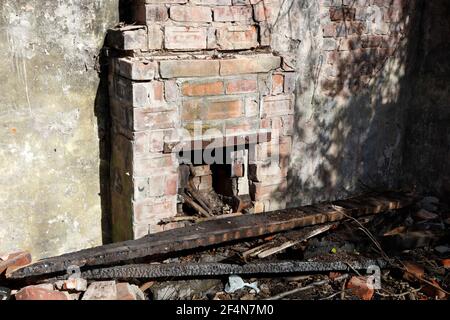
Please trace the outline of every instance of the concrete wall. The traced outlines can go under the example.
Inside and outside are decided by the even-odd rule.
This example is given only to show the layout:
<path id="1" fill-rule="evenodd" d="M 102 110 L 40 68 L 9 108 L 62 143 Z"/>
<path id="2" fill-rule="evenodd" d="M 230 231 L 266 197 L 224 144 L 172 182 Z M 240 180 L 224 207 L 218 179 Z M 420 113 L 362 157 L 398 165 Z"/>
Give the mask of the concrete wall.
<path id="1" fill-rule="evenodd" d="M 97 56 L 102 45 L 107 28 L 114 26 L 118 20 L 118 0 L 59 0 L 53 1 L 31 0 L 1 0 L 0 6 L 0 164 L 0 252 L 18 248 L 30 250 L 36 258 L 57 254 L 100 244 L 102 239 L 102 218 L 99 171 L 100 166 L 98 125 L 94 109 L 96 101 L 102 101 L 101 95 L 97 96 L 99 78 L 95 69 Z"/>

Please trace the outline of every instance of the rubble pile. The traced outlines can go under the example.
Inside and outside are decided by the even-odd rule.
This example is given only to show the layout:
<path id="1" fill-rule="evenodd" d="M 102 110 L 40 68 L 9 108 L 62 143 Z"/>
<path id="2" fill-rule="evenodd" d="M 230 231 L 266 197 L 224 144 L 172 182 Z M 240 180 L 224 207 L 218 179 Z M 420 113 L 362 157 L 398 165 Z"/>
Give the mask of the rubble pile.
<path id="1" fill-rule="evenodd" d="M 447 299 L 450 286 L 449 272 L 450 262 L 449 229 L 450 207 L 436 198 L 426 197 L 415 200 L 412 204 L 386 210 L 381 214 L 346 215 L 344 220 L 320 223 L 266 235 L 247 238 L 231 243 L 226 241 L 211 247 L 199 247 L 189 252 L 178 252 L 171 257 L 151 258 L 143 257 L 138 260 L 86 268 L 72 267 L 68 273 L 38 271 L 39 262 L 31 265 L 31 257 L 26 251 L 0 255 L 0 300 L 238 300 L 270 300 L 293 299 L 320 300 L 440 300 Z M 63 259 L 72 259 L 70 255 L 40 261 L 48 264 Z M 348 206 L 362 203 L 360 199 L 348 201 Z M 82 251 L 72 256 L 82 256 Z M 128 242 L 131 249 L 134 242 Z"/>

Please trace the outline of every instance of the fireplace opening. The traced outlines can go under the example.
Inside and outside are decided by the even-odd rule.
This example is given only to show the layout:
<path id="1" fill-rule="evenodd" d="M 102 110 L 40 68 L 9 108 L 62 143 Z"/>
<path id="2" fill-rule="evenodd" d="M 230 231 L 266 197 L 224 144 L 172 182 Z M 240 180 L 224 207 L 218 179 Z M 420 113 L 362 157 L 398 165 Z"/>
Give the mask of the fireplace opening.
<path id="1" fill-rule="evenodd" d="M 248 177 L 249 157 L 249 147 L 244 145 L 224 148 L 204 149 L 196 151 L 178 152 L 179 169 L 178 210 L 178 216 L 200 216 L 206 218 L 230 214 L 243 214 L 252 213 L 253 206 L 250 195 L 250 182 Z"/>

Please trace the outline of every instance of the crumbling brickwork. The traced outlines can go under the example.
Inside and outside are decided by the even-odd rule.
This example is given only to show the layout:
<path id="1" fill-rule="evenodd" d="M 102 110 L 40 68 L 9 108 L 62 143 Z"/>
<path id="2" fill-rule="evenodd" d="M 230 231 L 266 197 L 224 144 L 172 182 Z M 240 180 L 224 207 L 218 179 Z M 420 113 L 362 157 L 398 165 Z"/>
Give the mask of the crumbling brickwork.
<path id="1" fill-rule="evenodd" d="M 233 137 L 247 139 L 258 137 L 252 145 L 253 150 L 241 150 L 234 154 L 237 158 L 232 175 L 241 178 L 238 188 L 239 195 L 250 195 L 257 213 L 284 208 L 286 203 L 273 196 L 284 192 L 287 187 L 287 177 L 293 130 L 295 72 L 284 63 L 283 56 L 276 55 L 270 48 L 270 25 L 267 17 L 271 15 L 271 7 L 261 0 L 141 0 L 134 2 L 133 15 L 136 24 L 111 30 L 107 42 L 121 58 L 112 58 L 110 72 L 110 99 L 113 124 L 112 189 L 113 230 L 115 240 L 137 238 L 162 230 L 158 223 L 177 214 L 179 163 L 174 155 L 173 146 L 182 141 L 202 140 L 206 137 Z M 198 186 L 204 188 L 212 186 L 209 173 L 198 177 Z"/>
<path id="2" fill-rule="evenodd" d="M 406 28 L 408 24 L 407 14 L 409 9 L 408 1 L 404 0 L 321 0 L 321 22 L 323 33 L 323 50 L 325 54 L 324 68 L 321 81 L 321 87 L 325 94 L 331 96 L 340 95 L 348 97 L 367 87 L 371 81 L 384 66 L 388 58 L 392 56 L 407 33 Z"/>

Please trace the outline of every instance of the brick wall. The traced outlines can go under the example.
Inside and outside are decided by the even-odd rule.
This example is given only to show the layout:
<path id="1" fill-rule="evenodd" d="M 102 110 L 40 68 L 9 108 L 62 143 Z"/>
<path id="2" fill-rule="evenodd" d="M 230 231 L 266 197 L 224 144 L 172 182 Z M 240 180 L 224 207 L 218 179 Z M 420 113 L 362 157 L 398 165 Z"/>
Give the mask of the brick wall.
<path id="1" fill-rule="evenodd" d="M 401 75 L 404 58 L 399 48 L 408 31 L 410 2 L 403 0 L 321 0 L 310 6 L 318 9 L 314 17 L 305 15 L 301 18 L 289 10 L 289 2 L 298 11 L 302 6 L 291 1 L 270 0 L 133 0 L 131 24 L 110 31 L 108 43 L 120 58 L 113 59 L 110 78 L 112 112 L 115 131 L 114 139 L 124 140 L 115 146 L 113 176 L 117 177 L 117 187 L 113 188 L 113 210 L 120 239 L 137 237 L 161 230 L 157 223 L 160 219 L 175 215 L 177 211 L 176 179 L 178 164 L 167 148 L 183 140 L 197 140 L 207 136 L 244 136 L 271 132 L 270 142 L 260 141 L 253 150 L 245 173 L 249 186 L 241 189 L 252 197 L 255 212 L 276 210 L 302 200 L 292 189 L 299 189 L 295 181 L 317 181 L 316 176 L 307 177 L 304 172 L 324 161 L 323 156 L 306 164 L 298 160 L 300 156 L 306 159 L 312 148 L 305 150 L 298 141 L 304 128 L 309 128 L 314 124 L 306 119 L 295 119 L 311 101 L 302 101 L 302 91 L 293 96 L 299 78 L 305 83 L 312 80 L 318 84 L 313 94 L 345 104 L 379 80 L 379 75 L 391 57 L 396 55 L 400 65 L 390 74 L 398 79 Z M 297 61 L 299 56 L 308 59 L 308 36 L 295 32 L 309 32 L 313 38 L 314 50 L 321 57 L 311 71 L 307 66 L 310 61 Z M 317 123 L 314 129 L 320 132 L 315 140 L 326 142 L 323 124 Z M 293 169 L 293 151 L 302 168 Z M 349 164 L 349 172 L 342 175 L 347 177 L 356 174 Z M 276 25 L 280 20 L 289 24 L 283 29 Z M 294 107 L 296 98 L 307 105 Z M 283 37 L 289 40 L 289 46 L 281 46 Z M 388 88 L 389 95 L 394 96 L 394 88 Z M 290 190 L 293 196 L 285 203 Z M 288 34 L 275 34 L 273 30 L 277 30 Z"/>
<path id="2" fill-rule="evenodd" d="M 384 66 L 387 60 L 394 54 L 400 43 L 407 33 L 406 28 L 408 21 L 408 1 L 404 0 L 321 0 L 321 6 L 322 48 L 325 54 L 324 67 L 321 79 L 321 89 L 327 95 L 332 96 L 341 95 L 345 97 L 349 97 L 368 87 L 370 82 Z"/>
<path id="3" fill-rule="evenodd" d="M 294 93 L 296 74 L 284 65 L 284 57 L 274 53 L 270 47 L 270 23 L 271 7 L 261 0 L 140 0 L 133 2 L 132 12 L 135 24 L 116 28 L 109 32 L 108 43 L 118 58 L 111 58 L 110 79 L 110 100 L 113 123 L 112 190 L 113 230 L 115 240 L 136 238 L 163 230 L 157 222 L 177 215 L 178 161 L 169 147 L 181 141 L 201 140 L 205 137 L 233 136 L 247 138 L 264 134 L 271 137 L 256 144 L 251 151 L 252 156 L 245 167 L 235 167 L 237 176 L 244 176 L 239 191 L 252 197 L 256 213 L 284 208 L 287 203 L 279 200 L 287 185 L 287 177 L 294 122 Z M 211 174 L 197 178 L 199 186 L 211 186 Z"/>

